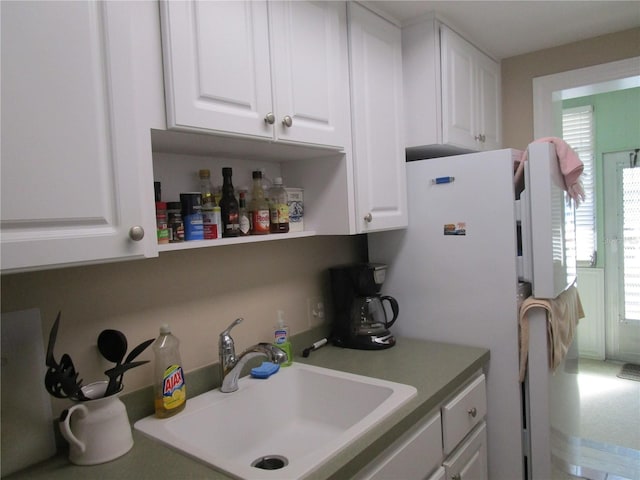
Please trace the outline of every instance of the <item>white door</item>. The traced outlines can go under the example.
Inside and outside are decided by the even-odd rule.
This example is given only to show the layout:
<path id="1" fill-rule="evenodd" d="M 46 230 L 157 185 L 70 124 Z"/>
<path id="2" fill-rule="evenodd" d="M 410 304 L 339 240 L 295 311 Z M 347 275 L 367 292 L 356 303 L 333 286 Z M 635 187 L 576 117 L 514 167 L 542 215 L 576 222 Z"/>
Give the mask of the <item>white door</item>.
<path id="1" fill-rule="evenodd" d="M 136 27 L 135 16 L 124 2 L 1 2 L 2 82 L 1 99 L 2 147 L 2 270 L 7 271 L 76 264 L 87 262 L 157 255 L 153 215 L 150 135 L 148 126 L 144 129 L 136 107 L 134 59 L 131 48 Z M 130 228 L 139 226 L 146 230 L 142 241 L 134 241 L 129 237 Z"/>
<path id="2" fill-rule="evenodd" d="M 605 272 L 607 325 L 606 330 L 606 356 L 610 359 L 640 363 L 640 164 L 636 166 L 638 159 L 637 150 L 604 154 L 605 252 Z"/>
<path id="3" fill-rule="evenodd" d="M 168 128 L 230 132 L 269 138 L 273 137 L 273 127 L 264 120 L 269 113 L 273 114 L 271 88 L 269 38 L 266 1 L 189 1 L 161 1 L 161 11 L 167 118 Z"/>
<path id="4" fill-rule="evenodd" d="M 474 57 L 476 53 L 474 47 L 449 29 L 442 25 L 441 30 L 442 94 L 442 119 L 443 143 L 474 149 L 480 149 L 480 143 L 473 138 L 477 136 L 476 113 L 476 94 L 474 66 Z"/>
<path id="5" fill-rule="evenodd" d="M 353 152 L 356 189 L 356 223 L 359 234 L 395 228 L 406 227 L 408 222 L 406 183 L 406 165 L 403 139 L 402 94 L 402 67 L 401 32 L 399 28 L 357 4 L 350 4 L 350 36 L 354 134 Z"/>
<path id="6" fill-rule="evenodd" d="M 346 146 L 350 133 L 348 59 L 347 40 L 346 6 L 344 2 L 306 1 L 276 1 L 268 3 L 272 52 L 272 69 L 276 138 L 280 139 L 342 148 Z"/>

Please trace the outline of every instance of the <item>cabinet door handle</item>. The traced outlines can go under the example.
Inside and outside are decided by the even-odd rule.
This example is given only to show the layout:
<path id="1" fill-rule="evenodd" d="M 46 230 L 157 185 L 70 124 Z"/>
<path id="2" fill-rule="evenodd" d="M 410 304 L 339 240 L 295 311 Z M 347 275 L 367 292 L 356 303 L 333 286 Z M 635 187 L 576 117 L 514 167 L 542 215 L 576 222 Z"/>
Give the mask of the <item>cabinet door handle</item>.
<path id="1" fill-rule="evenodd" d="M 264 122 L 267 124 L 271 125 L 275 123 L 275 116 L 272 112 L 268 112 L 264 118 Z"/>
<path id="2" fill-rule="evenodd" d="M 137 225 L 130 228 L 129 232 L 129 236 L 131 240 L 135 241 L 139 241 L 143 239 L 144 237 L 144 230 L 142 226 Z"/>
<path id="3" fill-rule="evenodd" d="M 283 119 L 282 124 L 287 127 L 291 127 L 293 122 L 291 117 L 287 115 Z"/>
<path id="4" fill-rule="evenodd" d="M 472 408 L 468 410 L 468 414 L 473 418 L 475 418 L 477 414 L 477 409 L 474 407 L 472 407 Z"/>
<path id="5" fill-rule="evenodd" d="M 372 220 L 372 215 L 373 214 L 369 213 L 364 216 L 364 220 L 368 223 L 370 223 Z"/>

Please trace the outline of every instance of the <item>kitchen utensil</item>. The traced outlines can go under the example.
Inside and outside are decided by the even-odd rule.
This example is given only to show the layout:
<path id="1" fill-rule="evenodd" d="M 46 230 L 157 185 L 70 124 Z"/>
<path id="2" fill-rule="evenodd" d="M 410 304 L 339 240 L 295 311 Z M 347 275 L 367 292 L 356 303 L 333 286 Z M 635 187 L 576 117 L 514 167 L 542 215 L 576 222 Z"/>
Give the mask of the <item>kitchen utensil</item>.
<path id="1" fill-rule="evenodd" d="M 46 366 L 52 368 L 57 368 L 58 366 L 54 359 L 53 352 L 58 329 L 61 316 L 61 311 L 59 311 L 55 321 L 50 332 L 47 350 L 45 361 Z"/>
<path id="2" fill-rule="evenodd" d="M 103 357 L 119 366 L 125 356 L 128 346 L 126 336 L 118 330 L 106 329 L 101 332 L 98 337 L 98 347 Z M 104 395 L 108 396 L 115 392 L 117 387 L 117 380 L 116 376 L 110 377 L 110 379 Z"/>
<path id="3" fill-rule="evenodd" d="M 153 338 L 145 341 L 134 347 L 124 360 L 124 364 L 130 363 L 139 355 L 151 344 L 156 340 Z M 121 385 L 122 381 L 122 374 L 118 380 Z"/>
<path id="4" fill-rule="evenodd" d="M 82 379 L 78 380 L 79 373 L 75 369 L 72 359 L 68 354 L 63 354 L 61 359 L 59 373 L 60 373 L 59 380 L 62 391 L 67 397 L 73 400 L 87 400 L 81 389 L 82 385 Z"/>
<path id="5" fill-rule="evenodd" d="M 110 379 L 110 383 L 113 378 L 118 379 L 119 376 L 120 379 L 115 381 L 115 385 L 112 392 L 107 391 L 105 394 L 107 396 L 120 391 L 122 387 L 122 377 L 125 372 L 130 369 L 150 362 L 147 360 L 141 361 L 131 362 L 120 364 L 115 367 L 104 372 Z"/>
<path id="6" fill-rule="evenodd" d="M 69 458 L 72 463 L 79 465 L 92 465 L 106 462 L 122 456 L 132 448 L 133 442 L 130 425 L 125 406 L 117 395 L 106 396 L 108 381 L 100 381 L 82 387 L 82 393 L 88 400 L 77 403 L 62 412 L 60 419 L 60 430 L 63 436 L 70 444 Z"/>

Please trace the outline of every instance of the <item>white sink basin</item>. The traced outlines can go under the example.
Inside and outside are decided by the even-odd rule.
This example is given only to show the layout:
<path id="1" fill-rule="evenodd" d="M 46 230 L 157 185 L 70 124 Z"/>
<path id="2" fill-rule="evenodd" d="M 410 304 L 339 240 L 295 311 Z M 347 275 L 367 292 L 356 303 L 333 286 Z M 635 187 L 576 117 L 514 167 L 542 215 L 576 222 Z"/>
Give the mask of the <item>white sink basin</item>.
<path id="1" fill-rule="evenodd" d="M 244 377 L 239 382 L 239 391 L 223 394 L 217 389 L 189 399 L 184 411 L 168 419 L 160 419 L 150 416 L 135 423 L 134 428 L 150 437 L 185 454 L 200 460 L 232 476 L 245 479 L 265 479 L 302 478 L 416 395 L 416 389 L 410 386 L 303 364 L 295 363 L 265 380 Z M 275 466 L 286 465 L 272 471 L 251 464 L 266 457 L 265 463 Z"/>

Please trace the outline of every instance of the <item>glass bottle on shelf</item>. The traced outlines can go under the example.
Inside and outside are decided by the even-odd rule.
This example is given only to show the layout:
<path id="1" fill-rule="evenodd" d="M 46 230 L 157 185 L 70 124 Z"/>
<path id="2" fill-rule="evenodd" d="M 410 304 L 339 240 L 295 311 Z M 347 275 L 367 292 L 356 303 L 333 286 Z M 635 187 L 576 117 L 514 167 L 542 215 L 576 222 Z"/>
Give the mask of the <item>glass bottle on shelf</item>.
<path id="1" fill-rule="evenodd" d="M 246 206 L 245 191 L 241 190 L 239 193 L 239 236 L 245 236 L 250 235 L 251 231 L 251 224 L 249 216 L 250 215 Z"/>
<path id="2" fill-rule="evenodd" d="M 232 168 L 228 167 L 224 167 L 222 170 L 223 177 L 222 196 L 220 200 L 220 205 L 222 220 L 222 237 L 238 237 L 240 232 L 239 223 L 239 206 L 236 198 L 232 181 Z"/>
<path id="3" fill-rule="evenodd" d="M 210 169 L 199 169 L 200 189 L 202 200 L 202 205 L 203 227 L 204 239 L 215 239 L 220 238 L 221 234 L 218 230 L 214 208 L 215 207 L 214 192 L 210 178 Z"/>
<path id="4" fill-rule="evenodd" d="M 253 171 L 252 174 L 253 183 L 252 194 L 252 199 L 249 206 L 249 209 L 251 217 L 251 235 L 261 235 L 270 233 L 270 217 L 269 204 L 265 196 L 262 184 L 262 175 L 261 171 Z"/>
<path id="5" fill-rule="evenodd" d="M 269 190 L 270 220 L 271 224 L 270 229 L 271 233 L 285 233 L 289 232 L 289 211 L 287 193 L 283 186 L 282 177 L 276 177 L 273 182 L 273 187 Z"/>

